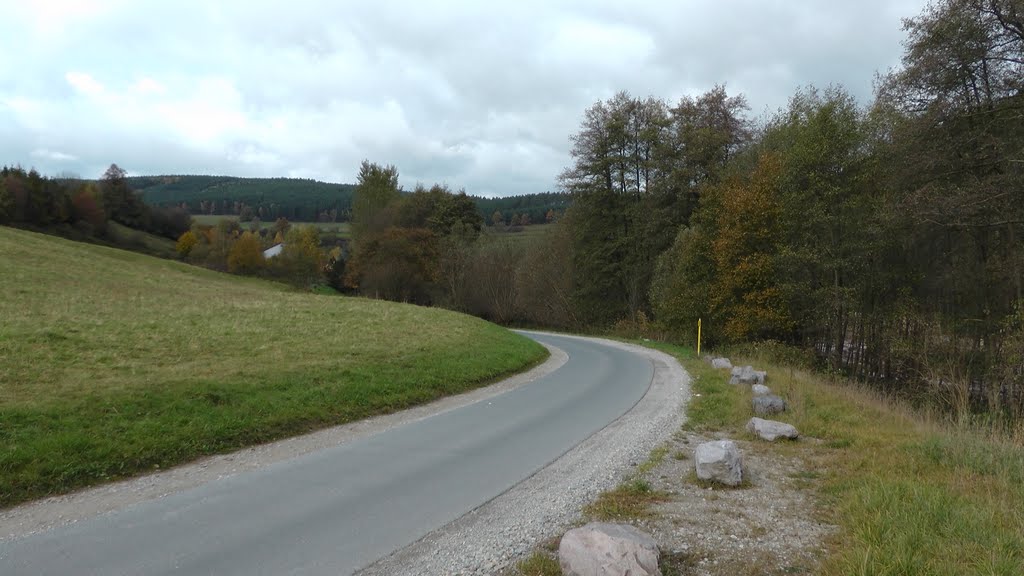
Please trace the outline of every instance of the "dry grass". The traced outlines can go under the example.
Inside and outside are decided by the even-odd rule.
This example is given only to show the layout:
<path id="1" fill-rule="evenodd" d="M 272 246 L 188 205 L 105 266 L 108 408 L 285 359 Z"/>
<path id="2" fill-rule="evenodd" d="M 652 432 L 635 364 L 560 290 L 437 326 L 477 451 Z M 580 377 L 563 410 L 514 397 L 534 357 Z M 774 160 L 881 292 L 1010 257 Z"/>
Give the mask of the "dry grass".
<path id="1" fill-rule="evenodd" d="M 822 440 L 820 444 L 779 445 L 780 452 L 800 452 L 816 464 L 811 472 L 819 476 L 819 510 L 823 517 L 839 521 L 843 528 L 824 564 L 823 574 L 861 574 L 1024 574 L 1024 448 L 1017 428 L 1008 432 L 988 432 L 948 422 L 934 413 L 922 412 L 854 384 L 831 382 L 811 372 L 774 365 L 763 359 L 754 363 L 771 374 L 769 385 L 788 399 L 790 410 L 781 418 L 797 426 L 805 436 Z"/>

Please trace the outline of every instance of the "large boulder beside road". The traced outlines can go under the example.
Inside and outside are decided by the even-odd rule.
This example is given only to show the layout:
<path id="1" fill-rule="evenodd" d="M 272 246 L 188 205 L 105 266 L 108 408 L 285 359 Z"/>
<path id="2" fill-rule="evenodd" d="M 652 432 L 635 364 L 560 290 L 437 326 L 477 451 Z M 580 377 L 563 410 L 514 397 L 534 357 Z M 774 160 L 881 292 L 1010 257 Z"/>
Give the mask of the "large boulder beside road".
<path id="1" fill-rule="evenodd" d="M 562 537 L 558 552 L 560 566 L 565 576 L 662 576 L 658 566 L 659 552 L 656 542 L 652 537 L 632 526 L 620 524 L 600 523 L 592 523 L 569 531 Z"/>
<path id="2" fill-rule="evenodd" d="M 769 416 L 775 414 L 784 412 L 787 407 L 785 401 L 780 397 L 776 395 L 765 395 L 761 396 L 755 396 L 752 400 L 753 412 L 758 416 Z"/>
<path id="3" fill-rule="evenodd" d="M 800 436 L 798 430 L 793 426 L 787 423 L 753 417 L 747 424 L 747 430 L 762 439 L 772 442 L 780 438 L 791 439 L 796 439 Z"/>
<path id="4" fill-rule="evenodd" d="M 727 358 L 714 358 L 711 362 L 713 368 L 720 369 L 729 369 L 733 368 L 731 361 Z"/>
<path id="5" fill-rule="evenodd" d="M 696 447 L 694 458 L 697 478 L 704 481 L 719 483 L 728 486 L 738 486 L 742 481 L 742 456 L 736 443 L 730 440 L 722 440 L 702 443 Z"/>
<path id="6" fill-rule="evenodd" d="M 750 385 L 764 385 L 767 378 L 767 372 L 754 370 L 752 366 L 745 366 L 741 367 L 737 366 L 732 368 L 731 373 L 730 384 L 735 385 L 741 384 Z"/>

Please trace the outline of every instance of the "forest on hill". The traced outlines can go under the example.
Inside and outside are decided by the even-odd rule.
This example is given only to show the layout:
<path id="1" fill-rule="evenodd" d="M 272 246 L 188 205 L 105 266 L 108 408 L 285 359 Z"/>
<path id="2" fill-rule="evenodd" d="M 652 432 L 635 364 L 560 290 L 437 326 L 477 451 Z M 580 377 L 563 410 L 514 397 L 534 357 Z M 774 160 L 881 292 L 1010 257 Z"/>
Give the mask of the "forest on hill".
<path id="1" fill-rule="evenodd" d="M 354 185 L 327 183 L 308 179 L 288 178 L 246 178 L 225 176 L 186 175 L 128 176 L 129 186 L 141 193 L 144 201 L 155 206 L 184 208 L 191 214 L 239 216 L 244 223 L 256 218 L 265 222 L 283 218 L 297 222 L 346 222 L 350 220 Z M 508 225 L 524 225 L 550 222 L 558 215 L 564 213 L 571 201 L 571 196 L 563 191 L 492 198 L 470 196 L 476 204 L 481 215 L 488 224 L 499 222 Z"/>
<path id="2" fill-rule="evenodd" d="M 257 218 L 268 221 L 284 218 L 292 221 L 315 222 L 340 222 L 349 220 L 353 185 L 326 183 L 308 179 L 288 178 L 246 178 L 223 176 L 181 175 L 163 176 L 137 176 L 128 178 L 129 185 L 140 193 L 145 202 L 158 206 L 174 206 L 186 209 L 192 214 L 237 215 L 245 222 Z"/>

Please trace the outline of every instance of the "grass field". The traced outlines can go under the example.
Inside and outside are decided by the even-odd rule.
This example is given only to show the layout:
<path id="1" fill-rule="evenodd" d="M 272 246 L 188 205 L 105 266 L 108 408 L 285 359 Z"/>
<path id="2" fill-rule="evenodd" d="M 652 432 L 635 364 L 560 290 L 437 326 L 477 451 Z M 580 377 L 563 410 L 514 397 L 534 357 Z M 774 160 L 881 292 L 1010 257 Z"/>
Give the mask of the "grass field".
<path id="1" fill-rule="evenodd" d="M 534 342 L 477 319 L 444 311 L 377 301 L 294 292 L 281 285 L 219 273 L 123 251 L 0 227 L 0 416 L 0 507 L 233 449 L 394 410 L 471 388 L 540 361 L 547 353 Z"/>
<path id="2" fill-rule="evenodd" d="M 292 226 L 303 226 L 312 225 L 317 227 L 323 232 L 328 232 L 335 233 L 342 237 L 348 237 L 350 234 L 350 222 L 290 222 Z M 192 215 L 193 221 L 199 224 L 213 226 L 223 219 L 237 220 L 238 216 L 224 215 Z M 273 227 L 275 223 L 273 220 L 261 221 L 261 229 L 267 229 Z M 250 222 L 241 223 L 242 229 L 249 229 Z"/>
<path id="3" fill-rule="evenodd" d="M 988 433 L 917 412 L 851 385 L 833 383 L 811 372 L 774 364 L 769 357 L 745 360 L 769 372 L 769 385 L 788 400 L 789 411 L 777 418 L 794 424 L 804 435 L 821 441 L 771 445 L 782 454 L 798 456 L 806 462 L 822 521 L 840 525 L 841 533 L 829 546 L 822 572 L 829 575 L 913 575 L 1024 574 L 1024 429 Z M 741 438 L 750 413 L 750 390 L 726 384 L 727 372 L 713 369 L 684 348 L 644 342 L 678 357 L 694 377 L 695 396 L 688 409 L 688 425 L 698 430 L 722 431 Z"/>
<path id="4" fill-rule="evenodd" d="M 482 231 L 485 239 L 488 240 L 499 241 L 506 240 L 514 242 L 524 242 L 541 237 L 545 234 L 552 225 L 550 224 L 536 224 L 522 227 L 519 227 L 519 231 L 511 232 L 502 227 L 485 226 Z"/>

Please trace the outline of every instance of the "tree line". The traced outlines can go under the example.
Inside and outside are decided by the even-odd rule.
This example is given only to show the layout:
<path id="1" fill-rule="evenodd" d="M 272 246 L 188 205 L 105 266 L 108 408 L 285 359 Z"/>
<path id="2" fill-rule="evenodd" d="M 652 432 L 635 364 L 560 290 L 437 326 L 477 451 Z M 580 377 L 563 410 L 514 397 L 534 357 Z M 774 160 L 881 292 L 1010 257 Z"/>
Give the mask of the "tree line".
<path id="1" fill-rule="evenodd" d="M 128 183 L 125 171 L 113 163 L 98 181 L 90 181 L 73 178 L 51 178 L 43 176 L 33 169 L 28 171 L 20 167 L 3 167 L 0 171 L 0 225 L 15 225 L 58 234 L 75 239 L 117 240 L 109 224 L 114 222 L 131 229 L 173 239 L 189 228 L 191 219 L 187 211 L 176 207 L 156 207 L 147 205 Z"/>
<path id="2" fill-rule="evenodd" d="M 762 121 L 751 120 L 745 98 L 718 86 L 704 94 L 672 102 L 620 93 L 587 109 L 572 141 L 572 162 L 559 179 L 573 203 L 542 241 L 514 243 L 431 228 L 428 236 L 402 236 L 435 265 L 420 269 L 439 295 L 429 301 L 506 322 L 577 328 L 634 327 L 692 343 L 699 318 L 709 345 L 772 341 L 811 350 L 830 368 L 890 390 L 941 400 L 946 406 L 1019 415 L 1024 408 L 1024 313 L 1021 309 L 1024 223 L 1024 26 L 1019 3 L 1009 0 L 940 0 L 904 23 L 907 38 L 901 66 L 877 77 L 875 100 L 862 107 L 842 86 L 800 89 L 784 108 Z M 364 232 L 354 237 L 355 250 L 376 251 L 371 269 L 388 276 L 382 237 Z M 407 300 L 407 293 L 370 290 L 355 282 L 362 293 Z M 357 224 L 369 213 L 353 210 Z"/>

